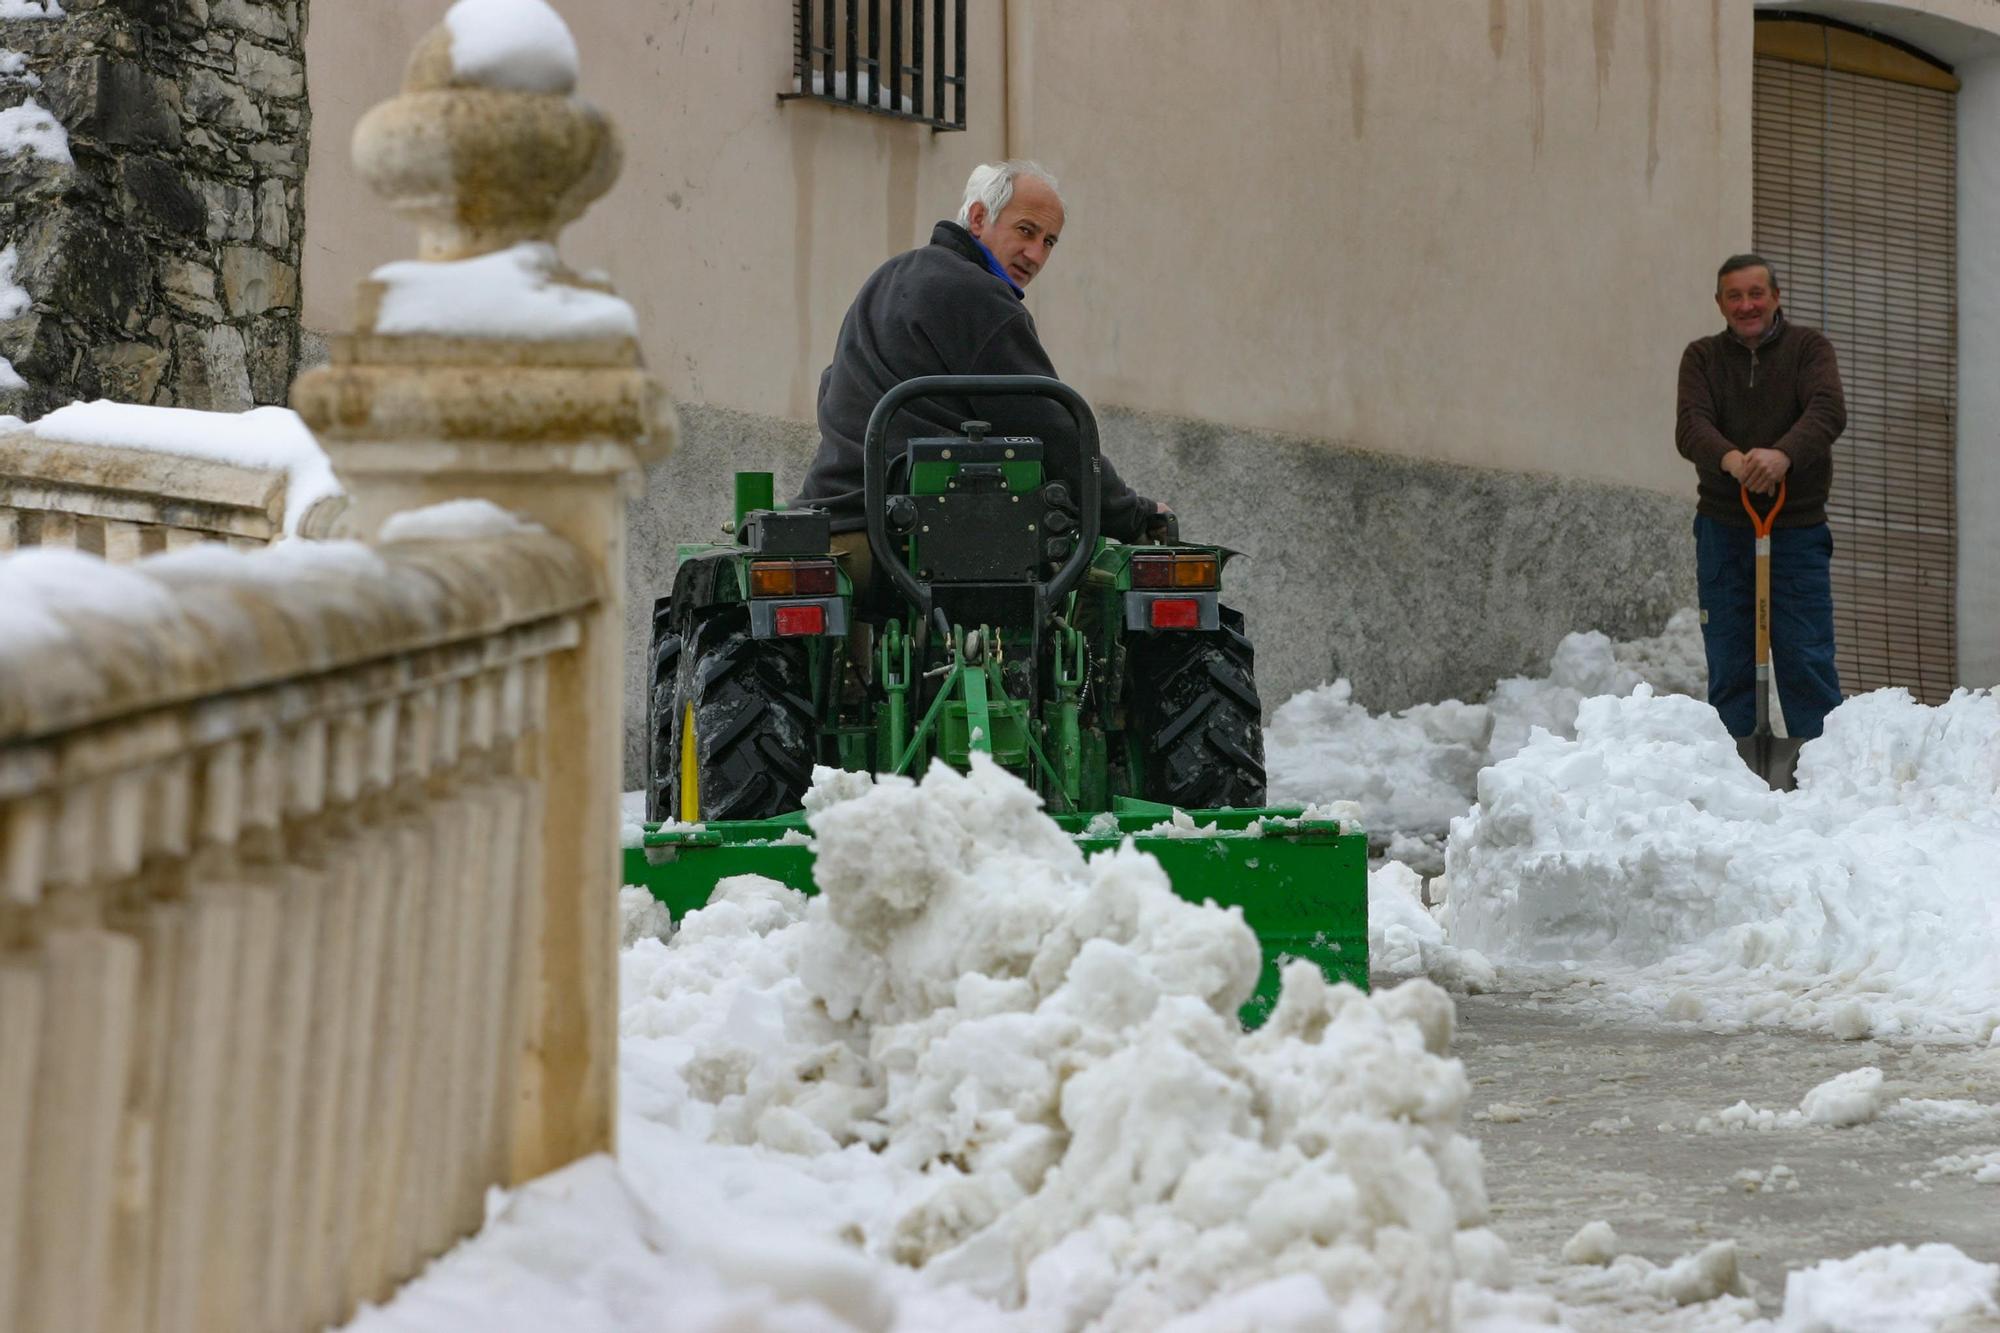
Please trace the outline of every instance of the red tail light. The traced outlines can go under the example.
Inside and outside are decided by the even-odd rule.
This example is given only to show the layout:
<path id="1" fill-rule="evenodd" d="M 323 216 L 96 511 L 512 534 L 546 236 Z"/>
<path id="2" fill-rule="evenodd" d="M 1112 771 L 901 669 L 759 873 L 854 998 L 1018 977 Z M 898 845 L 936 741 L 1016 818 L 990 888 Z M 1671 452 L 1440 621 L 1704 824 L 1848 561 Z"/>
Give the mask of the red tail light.
<path id="1" fill-rule="evenodd" d="M 1159 598 L 1150 603 L 1151 626 L 1155 629 L 1194 629 L 1199 627 L 1200 615 L 1199 603 L 1195 599 L 1177 598 Z"/>
<path id="2" fill-rule="evenodd" d="M 832 562 L 817 563 L 799 562 L 795 568 L 795 580 L 797 596 L 830 596 L 837 592 L 836 570 Z"/>
<path id="3" fill-rule="evenodd" d="M 776 634 L 782 637 L 809 635 L 814 636 L 823 634 L 825 625 L 825 613 L 822 607 L 815 605 L 803 606 L 784 606 L 776 608 L 774 619 Z"/>

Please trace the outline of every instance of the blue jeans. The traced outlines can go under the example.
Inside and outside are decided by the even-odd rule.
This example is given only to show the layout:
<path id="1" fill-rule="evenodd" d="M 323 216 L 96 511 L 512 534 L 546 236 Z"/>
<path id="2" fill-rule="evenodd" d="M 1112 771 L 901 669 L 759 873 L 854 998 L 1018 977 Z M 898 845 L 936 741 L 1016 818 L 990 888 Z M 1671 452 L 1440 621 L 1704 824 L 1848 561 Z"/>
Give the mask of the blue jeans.
<path id="1" fill-rule="evenodd" d="M 1804 740 L 1821 736 L 1825 717 L 1842 699 L 1836 668 L 1830 573 L 1832 539 L 1825 523 L 1810 527 L 1773 530 L 1771 565 L 1771 653 L 1787 734 Z M 1730 526 L 1698 514 L 1694 521 L 1700 605 L 1709 679 L 1709 700 L 1733 737 L 1746 737 L 1755 730 L 1755 538 L 1751 528 Z"/>

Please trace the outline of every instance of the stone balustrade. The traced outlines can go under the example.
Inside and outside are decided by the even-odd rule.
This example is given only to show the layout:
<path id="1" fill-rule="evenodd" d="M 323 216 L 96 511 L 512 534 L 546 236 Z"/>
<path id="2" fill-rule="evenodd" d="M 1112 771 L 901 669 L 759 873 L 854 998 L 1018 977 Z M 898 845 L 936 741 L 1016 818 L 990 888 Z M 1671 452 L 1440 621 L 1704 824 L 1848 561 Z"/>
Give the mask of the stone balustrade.
<path id="1" fill-rule="evenodd" d="M 281 469 L 186 456 L 115 442 L 56 441 L 38 437 L 31 429 L 0 430 L 0 551 L 35 546 L 83 550 L 119 564 L 204 541 L 219 541 L 241 549 L 267 545 L 284 532 L 289 474 Z M 336 495 L 318 500 L 302 516 L 296 536 L 326 536 L 345 501 Z"/>
<path id="2" fill-rule="evenodd" d="M 82 548 L 0 554 L 0 1329 L 158 1332 L 319 1329 L 378 1298 L 481 1223 L 483 1192 L 614 1147 L 624 519 L 628 488 L 672 440 L 672 411 L 640 364 L 630 308 L 556 259 L 556 234 L 616 178 L 613 129 L 531 50 L 535 79 L 462 71 L 444 26 L 419 45 L 400 95 L 363 122 L 359 156 L 390 204 L 421 223 L 421 261 L 364 284 L 361 325 L 292 394 L 350 501 L 332 540 L 230 550 L 269 537 L 284 506 L 257 477 L 167 470 L 142 483 L 111 460 L 58 486 L 11 485 L 14 540 Z M 231 539 L 117 565 L 84 552 L 121 558 L 197 529 Z M 517 7 L 465 0 L 452 13 L 472 21 Z M 209 512 L 175 497 L 205 487 Z"/>
<path id="3" fill-rule="evenodd" d="M 303 1329 L 341 1320 L 362 1299 L 378 1299 L 480 1221 L 485 1188 L 507 1179 L 541 969 L 541 848 L 551 661 L 576 649 L 582 617 L 602 598 L 601 574 L 570 542 L 532 530 L 486 539 L 197 552 L 146 562 L 80 605 L 55 596 L 0 661 L 0 1317 L 20 1329 Z"/>

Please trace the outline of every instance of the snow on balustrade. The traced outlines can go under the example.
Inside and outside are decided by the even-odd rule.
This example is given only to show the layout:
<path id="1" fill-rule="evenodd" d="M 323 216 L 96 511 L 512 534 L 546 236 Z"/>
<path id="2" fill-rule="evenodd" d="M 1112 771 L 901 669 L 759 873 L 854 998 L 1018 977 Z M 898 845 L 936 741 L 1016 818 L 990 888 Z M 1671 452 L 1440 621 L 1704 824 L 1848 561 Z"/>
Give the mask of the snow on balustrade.
<path id="1" fill-rule="evenodd" d="M 282 536 L 324 537 L 347 503 L 326 456 L 295 413 L 283 408 L 261 408 L 237 414 L 100 402 L 70 404 L 31 423 L 0 416 L 0 550 L 29 546 L 81 549 L 121 562 L 203 541 L 222 541 L 237 547 L 262 546 Z"/>

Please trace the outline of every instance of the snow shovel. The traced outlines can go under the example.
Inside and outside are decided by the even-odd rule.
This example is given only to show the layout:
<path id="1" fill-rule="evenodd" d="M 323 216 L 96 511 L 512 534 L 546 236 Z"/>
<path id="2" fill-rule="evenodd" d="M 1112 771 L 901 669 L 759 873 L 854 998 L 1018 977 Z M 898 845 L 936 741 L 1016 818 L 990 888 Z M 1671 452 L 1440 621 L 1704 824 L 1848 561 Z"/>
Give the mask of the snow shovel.
<path id="1" fill-rule="evenodd" d="M 1771 659 L 1771 559 L 1773 523 L 1786 501 L 1786 482 L 1781 478 L 1776 496 L 1767 512 L 1759 513 L 1748 486 L 1740 487 L 1740 499 L 1751 520 L 1755 539 L 1755 666 L 1756 690 L 1755 725 L 1752 734 L 1737 746 L 1749 767 L 1774 788 L 1791 785 L 1789 772 L 1781 774 L 1773 771 L 1781 766 L 1787 768 L 1796 751 L 1778 743 L 1789 738 Z"/>

